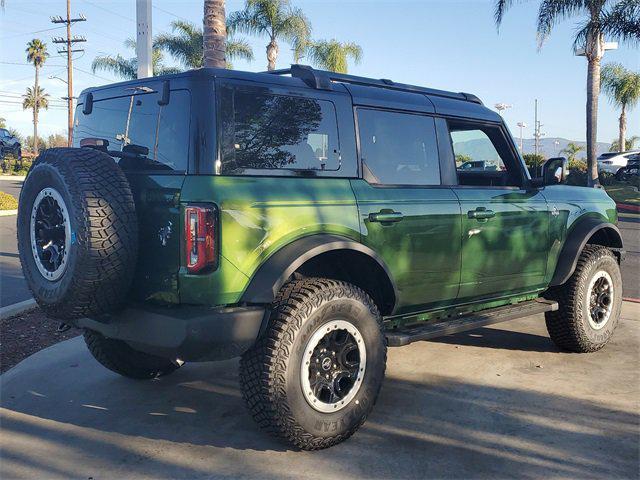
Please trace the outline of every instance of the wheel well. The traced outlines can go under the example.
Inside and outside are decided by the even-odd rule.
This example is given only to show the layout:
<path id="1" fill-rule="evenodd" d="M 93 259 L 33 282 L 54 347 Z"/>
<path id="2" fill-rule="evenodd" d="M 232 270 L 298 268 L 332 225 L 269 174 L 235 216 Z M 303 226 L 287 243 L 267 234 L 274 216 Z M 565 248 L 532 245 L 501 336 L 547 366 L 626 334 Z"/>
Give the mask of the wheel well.
<path id="1" fill-rule="evenodd" d="M 592 236 L 587 240 L 587 244 L 595 245 L 599 245 L 607 247 L 614 249 L 619 249 L 623 248 L 622 240 L 619 234 L 613 229 L 608 227 L 604 227 L 594 232 Z M 614 250 L 614 253 L 620 262 L 620 252 Z"/>
<path id="2" fill-rule="evenodd" d="M 295 273 L 299 275 L 329 278 L 348 282 L 362 289 L 372 298 L 382 315 L 388 315 L 393 311 L 396 299 L 393 285 L 387 273 L 381 265 L 365 253 L 345 249 L 343 250 L 334 250 L 323 253 L 308 260 L 297 269 Z"/>

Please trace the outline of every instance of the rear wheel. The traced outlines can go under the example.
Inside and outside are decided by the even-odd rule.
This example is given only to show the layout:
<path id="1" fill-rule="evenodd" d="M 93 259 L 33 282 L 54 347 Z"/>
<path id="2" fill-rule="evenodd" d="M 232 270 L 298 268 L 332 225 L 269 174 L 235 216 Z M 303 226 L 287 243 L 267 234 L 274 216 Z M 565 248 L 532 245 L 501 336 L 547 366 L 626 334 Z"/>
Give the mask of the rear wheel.
<path id="1" fill-rule="evenodd" d="M 240 366 L 240 379 L 244 399 L 254 418 L 262 428 L 302 449 L 311 450 L 327 448 L 348 438 L 362 425 L 375 404 L 384 376 L 386 357 L 386 341 L 382 331 L 381 318 L 371 298 L 360 289 L 348 283 L 325 279 L 310 278 L 291 282 L 281 289 L 274 304 L 268 329 L 254 347 L 243 355 Z"/>
<path id="2" fill-rule="evenodd" d="M 619 265 L 613 253 L 605 247 L 597 245 L 587 245 L 580 256 L 574 273 L 565 284 L 549 290 L 545 297 L 558 301 L 559 311 L 546 313 L 546 324 L 550 337 L 560 348 L 575 352 L 592 352 L 603 348 L 611 338 L 619 320 L 622 302 L 622 280 Z"/>
<path id="3" fill-rule="evenodd" d="M 123 341 L 105 337 L 99 333 L 91 330 L 85 330 L 84 339 L 89 351 L 98 362 L 110 370 L 123 376 L 135 379 L 151 379 L 170 374 L 182 365 L 177 361 L 154 356 L 135 350 Z"/>

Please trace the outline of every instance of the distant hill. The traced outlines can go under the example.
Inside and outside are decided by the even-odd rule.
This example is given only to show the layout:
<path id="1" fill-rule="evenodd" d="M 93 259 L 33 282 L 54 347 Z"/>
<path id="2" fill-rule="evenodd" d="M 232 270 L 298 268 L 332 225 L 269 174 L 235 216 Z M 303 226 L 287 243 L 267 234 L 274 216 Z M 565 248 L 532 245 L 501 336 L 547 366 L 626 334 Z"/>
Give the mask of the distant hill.
<path id="1" fill-rule="evenodd" d="M 583 146 L 583 150 L 577 154 L 577 159 L 586 158 L 586 142 L 574 141 L 558 137 L 542 138 L 540 144 L 539 151 L 544 157 L 549 158 L 563 155 L 559 152 L 566 148 L 569 143 L 574 143 L 579 146 Z M 492 148 L 487 145 L 486 141 L 480 140 L 467 140 L 469 141 L 456 142 L 456 153 L 470 156 L 477 160 L 491 160 L 494 153 Z M 534 153 L 534 139 L 525 139 L 523 141 L 523 154 Z M 610 143 L 597 143 L 597 150 L 598 155 L 609 151 Z M 515 138 L 516 145 L 519 145 L 519 138 Z M 555 142 L 558 142 L 557 146 Z"/>

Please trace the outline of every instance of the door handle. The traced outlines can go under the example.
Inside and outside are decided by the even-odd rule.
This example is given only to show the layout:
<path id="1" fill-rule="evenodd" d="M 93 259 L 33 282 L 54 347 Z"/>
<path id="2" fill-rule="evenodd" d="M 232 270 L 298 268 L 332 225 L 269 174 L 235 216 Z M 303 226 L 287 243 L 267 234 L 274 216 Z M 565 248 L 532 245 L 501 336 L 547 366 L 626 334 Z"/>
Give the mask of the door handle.
<path id="1" fill-rule="evenodd" d="M 402 213 L 393 211 L 381 210 L 380 212 L 374 213 L 370 213 L 368 217 L 370 222 L 377 222 L 385 224 L 386 223 L 393 223 L 401 221 L 404 217 Z"/>
<path id="2" fill-rule="evenodd" d="M 468 211 L 468 218 L 473 219 L 481 220 L 485 220 L 491 218 L 495 216 L 495 212 L 491 210 L 488 210 L 484 207 L 479 207 L 474 210 Z"/>

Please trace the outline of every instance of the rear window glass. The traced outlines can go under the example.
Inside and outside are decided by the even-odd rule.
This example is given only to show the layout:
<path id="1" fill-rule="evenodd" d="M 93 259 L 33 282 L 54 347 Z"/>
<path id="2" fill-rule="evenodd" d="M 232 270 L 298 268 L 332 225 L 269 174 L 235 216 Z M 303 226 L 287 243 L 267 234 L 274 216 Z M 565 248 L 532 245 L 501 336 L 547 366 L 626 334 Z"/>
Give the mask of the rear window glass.
<path id="1" fill-rule="evenodd" d="M 190 93 L 186 90 L 171 91 L 170 102 L 166 105 L 158 105 L 159 93 L 140 94 L 94 101 L 92 113 L 85 115 L 82 111 L 82 105 L 77 109 L 74 133 L 74 146 L 79 147 L 81 140 L 88 138 L 104 139 L 109 142 L 109 150 L 121 151 L 128 145 L 144 147 L 148 150 L 148 155 L 142 155 L 142 161 L 120 161 L 122 165 L 132 169 L 186 170 L 188 165 L 189 145 Z"/>
<path id="2" fill-rule="evenodd" d="M 338 170 L 340 166 L 338 147 L 338 138 L 335 107 L 332 102 L 309 98 L 281 95 L 272 95 L 226 88 L 222 92 L 221 108 L 222 130 L 221 173 L 232 175 L 264 170 L 308 170 L 321 171 Z"/>

